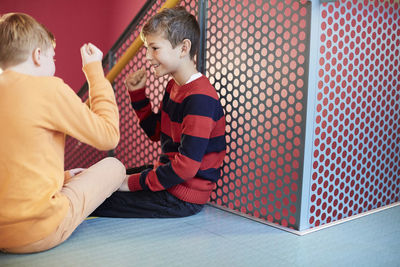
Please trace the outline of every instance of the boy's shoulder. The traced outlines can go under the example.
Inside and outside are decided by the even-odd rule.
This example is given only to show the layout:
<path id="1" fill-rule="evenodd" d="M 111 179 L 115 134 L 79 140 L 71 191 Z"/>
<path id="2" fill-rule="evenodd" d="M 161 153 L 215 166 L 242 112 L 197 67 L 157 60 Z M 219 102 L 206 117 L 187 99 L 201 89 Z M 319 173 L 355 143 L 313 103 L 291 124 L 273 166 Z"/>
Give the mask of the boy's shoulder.
<path id="1" fill-rule="evenodd" d="M 61 85 L 59 86 L 65 85 L 64 81 L 60 78 L 53 76 L 36 76 L 28 74 L 26 74 L 14 71 L 7 70 L 2 73 L 1 77 L 2 79 L 12 83 L 13 84 L 26 84 L 30 86 L 31 87 L 35 86 L 46 87 L 52 87 L 52 88 L 56 85 Z"/>
<path id="2" fill-rule="evenodd" d="M 66 87 L 69 88 L 69 86 L 65 84 L 63 80 L 61 78 L 54 76 L 32 76 L 30 80 L 30 82 L 35 88 L 39 89 L 39 88 L 47 94 L 52 94 L 60 92 L 64 92 Z"/>
<path id="3" fill-rule="evenodd" d="M 52 87 L 56 85 L 57 87 L 59 86 L 63 86 L 65 85 L 64 81 L 60 78 L 55 76 L 34 76 L 34 78 L 33 78 L 38 84 L 42 84 L 44 86 Z"/>
<path id="4" fill-rule="evenodd" d="M 205 95 L 215 99 L 218 100 L 219 98 L 215 88 L 214 87 L 206 76 L 202 75 L 202 76 L 191 82 L 182 86 L 180 86 L 180 98 L 184 99 L 184 98 L 195 95 Z M 168 84 L 167 89 L 168 87 L 170 91 L 174 86 L 178 86 L 172 79 Z"/>
<path id="5" fill-rule="evenodd" d="M 206 95 L 211 97 L 215 99 L 219 99 L 218 95 L 215 88 L 214 87 L 206 76 L 202 75 L 201 77 L 191 82 L 189 85 L 191 85 L 191 90 L 189 90 L 189 94 L 192 95 L 197 94 Z"/>
<path id="6" fill-rule="evenodd" d="M 56 95 L 69 95 L 73 92 L 75 94 L 71 88 L 60 78 L 55 76 L 36 76 L 14 72 L 11 79 L 15 82 L 15 86 L 22 88 L 23 90 L 27 90 L 27 92 L 31 91 L 32 94 L 39 95 L 43 97 L 53 97 Z"/>

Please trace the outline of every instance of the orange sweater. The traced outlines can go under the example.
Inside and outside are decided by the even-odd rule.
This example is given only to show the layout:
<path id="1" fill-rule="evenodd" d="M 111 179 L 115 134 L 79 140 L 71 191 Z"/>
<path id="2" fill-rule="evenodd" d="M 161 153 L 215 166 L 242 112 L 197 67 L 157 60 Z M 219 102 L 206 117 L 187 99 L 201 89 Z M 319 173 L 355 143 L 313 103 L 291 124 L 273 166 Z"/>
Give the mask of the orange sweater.
<path id="1" fill-rule="evenodd" d="M 40 77 L 27 75 L 8 70 L 4 71 L 0 76 L 0 248 L 10 248 L 22 246 L 42 239 L 54 231 L 65 216 L 69 208 L 69 201 L 60 191 L 64 183 L 64 147 L 66 134 L 101 150 L 113 149 L 119 143 L 119 116 L 114 94 L 110 84 L 104 77 L 104 73 L 100 62 L 93 62 L 83 68 L 90 86 L 89 99 L 90 109 L 61 79 L 54 77 Z"/>

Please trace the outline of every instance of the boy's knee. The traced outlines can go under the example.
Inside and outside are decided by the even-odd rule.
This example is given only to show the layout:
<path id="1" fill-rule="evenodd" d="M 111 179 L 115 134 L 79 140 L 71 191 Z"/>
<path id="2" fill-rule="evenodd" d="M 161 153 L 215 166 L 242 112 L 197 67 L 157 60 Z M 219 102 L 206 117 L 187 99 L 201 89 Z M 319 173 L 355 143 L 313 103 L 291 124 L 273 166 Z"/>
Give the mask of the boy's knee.
<path id="1" fill-rule="evenodd" d="M 114 168 L 120 170 L 120 172 L 124 174 L 125 176 L 126 170 L 124 165 L 121 161 L 114 157 L 107 157 L 103 159 L 98 163 L 100 163 L 109 165 L 110 168 Z"/>

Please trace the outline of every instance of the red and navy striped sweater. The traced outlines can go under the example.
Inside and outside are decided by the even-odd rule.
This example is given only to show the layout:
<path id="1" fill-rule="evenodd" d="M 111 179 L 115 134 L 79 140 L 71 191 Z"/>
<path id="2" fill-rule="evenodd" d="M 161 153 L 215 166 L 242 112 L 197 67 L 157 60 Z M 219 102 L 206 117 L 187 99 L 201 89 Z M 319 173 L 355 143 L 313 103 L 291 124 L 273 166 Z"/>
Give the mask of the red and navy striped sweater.
<path id="1" fill-rule="evenodd" d="M 226 153 L 225 128 L 225 119 L 224 112 L 215 89 L 204 75 L 199 78 L 182 86 L 177 85 L 173 79 L 169 81 L 161 105 L 159 113 L 152 113 L 150 102 L 146 97 L 144 88 L 130 93 L 133 107 L 140 121 L 140 125 L 151 140 L 156 141 L 161 140 L 162 153 L 154 169 L 148 169 L 139 174 L 134 174 L 129 179 L 128 184 L 130 191 L 146 190 L 157 191 L 166 190 L 176 197 L 184 201 L 199 204 L 205 204 L 208 200 L 217 180 L 221 177 L 221 166 Z"/>

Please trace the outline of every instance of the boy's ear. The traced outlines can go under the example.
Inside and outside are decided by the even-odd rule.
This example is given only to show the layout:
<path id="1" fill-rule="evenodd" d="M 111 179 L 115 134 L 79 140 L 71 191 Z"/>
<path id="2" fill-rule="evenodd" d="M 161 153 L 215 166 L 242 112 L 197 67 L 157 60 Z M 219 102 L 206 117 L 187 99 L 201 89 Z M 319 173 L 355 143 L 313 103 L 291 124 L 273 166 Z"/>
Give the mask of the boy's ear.
<path id="1" fill-rule="evenodd" d="M 41 49 L 39 48 L 35 48 L 32 52 L 32 59 L 35 66 L 39 66 L 41 65 L 40 61 L 41 57 Z"/>
<path id="2" fill-rule="evenodd" d="M 181 53 L 181 57 L 186 57 L 184 56 L 190 55 L 191 45 L 191 41 L 188 39 L 184 39 L 182 42 Z"/>

